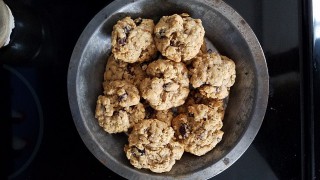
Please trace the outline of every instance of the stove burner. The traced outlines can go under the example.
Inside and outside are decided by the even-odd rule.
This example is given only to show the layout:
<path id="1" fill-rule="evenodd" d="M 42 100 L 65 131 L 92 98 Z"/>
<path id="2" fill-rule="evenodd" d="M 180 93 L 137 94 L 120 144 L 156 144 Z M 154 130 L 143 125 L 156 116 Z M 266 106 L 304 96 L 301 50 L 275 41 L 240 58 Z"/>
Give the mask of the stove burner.
<path id="1" fill-rule="evenodd" d="M 9 175 L 9 179 L 13 179 L 23 172 L 31 163 L 35 157 L 39 149 L 42 140 L 43 134 L 43 113 L 40 101 L 34 89 L 29 81 L 19 72 L 15 69 L 7 65 L 3 65 L 3 68 L 8 71 L 12 74 L 11 80 L 12 98 L 11 96 L 12 111 L 11 116 L 12 114 L 12 142 L 13 162 L 13 166 L 11 174 Z"/>

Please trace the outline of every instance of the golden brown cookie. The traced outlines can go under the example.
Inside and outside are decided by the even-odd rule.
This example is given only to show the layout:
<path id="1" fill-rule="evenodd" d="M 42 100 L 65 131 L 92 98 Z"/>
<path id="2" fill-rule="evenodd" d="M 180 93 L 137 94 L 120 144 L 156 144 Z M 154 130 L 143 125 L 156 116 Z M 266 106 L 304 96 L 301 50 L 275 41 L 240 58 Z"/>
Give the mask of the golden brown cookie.
<path id="1" fill-rule="evenodd" d="M 165 110 L 182 105 L 187 97 L 189 92 L 189 84 L 188 73 L 187 69 L 183 63 L 179 62 L 175 62 L 168 60 L 164 60 L 160 59 L 149 64 L 146 71 L 149 78 L 144 79 L 140 85 L 141 94 L 143 98 L 149 102 L 150 106 L 157 110 Z"/>
<path id="2" fill-rule="evenodd" d="M 224 114 L 225 107 L 226 105 L 224 101 L 226 99 L 218 99 L 208 98 L 200 93 L 197 89 L 192 89 L 194 90 L 191 90 L 185 102 L 182 106 L 177 107 L 178 113 L 188 113 L 188 106 L 190 106 L 196 104 L 203 104 L 211 108 L 212 108 L 220 113 Z"/>
<path id="3" fill-rule="evenodd" d="M 105 96 L 100 95 L 98 98 L 96 107 L 95 116 L 98 120 L 99 125 L 107 132 L 110 133 L 116 133 L 127 132 L 129 128 L 136 124 L 142 122 L 140 121 L 144 120 L 145 114 L 145 110 L 142 104 L 140 103 L 136 105 L 124 108 L 119 106 L 112 106 L 115 104 L 110 103 L 109 98 Z"/>
<path id="4" fill-rule="evenodd" d="M 143 105 L 139 103 L 140 99 L 139 92 L 137 88 L 133 85 L 125 81 L 115 80 L 117 81 L 104 82 L 104 95 L 99 95 L 96 106 L 95 116 L 98 120 L 100 126 L 103 127 L 106 132 L 111 133 L 115 133 L 126 132 L 132 126 L 136 123 L 144 119 L 145 111 Z"/>
<path id="5" fill-rule="evenodd" d="M 190 68 L 190 73 L 191 75 L 190 82 L 194 88 L 199 88 L 200 93 L 205 96 L 209 98 L 214 98 L 223 99 L 228 96 L 230 87 L 234 84 L 236 76 L 235 66 L 234 62 L 230 59 L 224 56 L 220 56 L 219 54 L 215 53 L 206 53 L 196 57 L 192 63 L 192 68 Z"/>
<path id="6" fill-rule="evenodd" d="M 187 61 L 191 59 L 197 55 L 203 42 L 205 33 L 202 25 L 202 21 L 199 19 L 194 19 L 190 17 L 186 14 L 179 15 L 175 14 L 171 16 L 163 16 L 160 20 L 156 25 L 154 29 L 156 46 L 159 51 L 165 56 L 169 59 L 178 62 L 183 61 Z"/>
<path id="7" fill-rule="evenodd" d="M 138 87 L 141 82 L 146 76 L 145 70 L 142 69 L 143 65 L 144 64 L 134 63 L 133 64 L 124 62 L 122 60 L 116 59 L 115 60 L 114 55 L 110 55 L 110 56 L 107 63 L 106 68 L 104 75 L 104 79 L 105 81 L 124 80 L 128 82 L 137 86 Z"/>
<path id="8" fill-rule="evenodd" d="M 158 173 L 170 171 L 175 162 L 180 159 L 184 151 L 182 146 L 178 143 L 174 141 L 174 133 L 173 129 L 163 122 L 156 119 L 147 119 L 138 124 L 134 126 L 132 131 L 129 136 L 129 144 L 125 146 L 124 150 L 128 159 L 133 166 L 140 169 L 143 168 L 149 169 L 154 172 Z"/>
<path id="9" fill-rule="evenodd" d="M 133 21 L 130 17 L 126 17 L 123 19 L 118 21 L 116 25 L 113 26 L 112 37 L 111 36 L 112 42 L 112 53 L 114 54 L 115 58 L 130 63 L 147 61 L 148 60 L 155 55 L 157 51 L 154 43 L 153 36 L 154 25 L 153 20 L 149 19 L 143 19 L 139 18 Z"/>
<path id="10" fill-rule="evenodd" d="M 140 100 L 140 97 L 138 89 L 132 84 L 125 81 L 115 80 L 117 81 L 105 82 L 103 83 L 104 93 L 105 95 L 111 99 L 114 104 L 113 107 L 117 106 L 126 107 L 132 106 L 138 104 Z"/>
<path id="11" fill-rule="evenodd" d="M 199 156 L 203 155 L 211 150 L 221 141 L 223 133 L 220 129 L 222 128 L 222 122 L 223 114 L 216 111 L 208 106 L 201 104 L 195 104 L 188 107 L 188 114 L 181 114 L 176 117 L 172 120 L 172 126 L 175 131 L 175 135 L 179 142 L 184 145 L 185 151 Z"/>

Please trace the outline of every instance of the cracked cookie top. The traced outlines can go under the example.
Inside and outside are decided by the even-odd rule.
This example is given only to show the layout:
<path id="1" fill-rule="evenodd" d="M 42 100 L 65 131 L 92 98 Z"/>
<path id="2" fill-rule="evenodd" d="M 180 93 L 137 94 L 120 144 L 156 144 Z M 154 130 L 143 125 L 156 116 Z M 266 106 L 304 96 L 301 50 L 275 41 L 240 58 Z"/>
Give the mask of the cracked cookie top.
<path id="1" fill-rule="evenodd" d="M 149 169 L 154 172 L 158 173 L 170 171 L 175 162 L 180 159 L 184 151 L 183 146 L 178 143 L 174 141 L 174 134 L 173 129 L 163 122 L 156 119 L 147 119 L 138 124 L 134 126 L 132 131 L 129 135 L 128 141 L 130 142 L 125 146 L 124 150 L 128 159 L 133 166 L 140 169 L 143 168 Z"/>
<path id="2" fill-rule="evenodd" d="M 235 66 L 234 62 L 230 59 L 224 56 L 220 56 L 219 54 L 215 53 L 207 53 L 197 57 L 192 61 L 192 66 L 190 70 L 191 77 L 190 82 L 194 88 L 199 88 L 200 93 L 205 96 L 209 98 L 215 98 L 222 99 L 228 96 L 230 87 L 234 84 L 236 76 Z"/>
<path id="3" fill-rule="evenodd" d="M 147 19 L 138 18 L 134 20 L 129 17 L 124 17 L 126 18 L 120 20 L 113 26 L 112 37 L 111 36 L 112 42 L 112 53 L 114 54 L 115 58 L 130 63 L 147 61 L 157 53 L 157 50 L 153 39 L 153 35 L 154 25 L 153 20 Z"/>
<path id="4" fill-rule="evenodd" d="M 137 86 L 139 86 L 140 82 L 146 77 L 146 72 L 142 69 L 143 65 L 143 64 L 136 63 L 130 64 L 132 63 L 127 63 L 121 60 L 117 59 L 114 58 L 114 55 L 110 55 L 107 62 L 106 69 L 104 75 L 104 79 L 105 81 L 124 80 L 128 82 Z"/>
<path id="5" fill-rule="evenodd" d="M 104 90 L 104 94 L 110 99 L 111 105 L 111 106 L 116 107 L 116 106 L 127 107 L 138 104 L 140 100 L 140 97 L 138 89 L 132 84 L 125 81 L 115 80 L 117 81 L 105 82 L 103 85 Z"/>
<path id="6" fill-rule="evenodd" d="M 179 62 L 175 62 L 168 60 L 164 60 L 160 59 L 149 64 L 146 71 L 148 76 L 150 77 L 143 80 L 140 85 L 141 93 L 142 97 L 148 101 L 151 107 L 157 110 L 165 110 L 182 105 L 185 101 L 186 97 L 188 96 L 189 90 L 189 84 L 188 73 L 187 69 L 183 63 Z"/>
<path id="7" fill-rule="evenodd" d="M 161 52 L 163 56 L 165 56 L 169 59 L 178 62 L 183 61 L 187 61 L 191 59 L 197 55 L 200 50 L 202 43 L 203 45 L 205 31 L 202 25 L 202 21 L 199 19 L 194 19 L 188 16 L 190 15 L 184 13 L 181 15 L 175 14 L 171 16 L 163 16 L 160 20 L 156 25 L 154 29 L 155 37 L 155 41 L 157 49 Z"/>
<path id="8" fill-rule="evenodd" d="M 172 126 L 175 131 L 175 135 L 179 142 L 184 145 L 185 151 L 189 152 L 198 156 L 204 155 L 206 153 L 211 150 L 215 147 L 217 143 L 219 143 L 222 138 L 223 133 L 220 129 L 222 128 L 222 123 L 223 113 L 219 112 L 214 109 L 202 104 L 195 104 L 188 107 L 188 113 L 179 115 L 172 120 Z"/>

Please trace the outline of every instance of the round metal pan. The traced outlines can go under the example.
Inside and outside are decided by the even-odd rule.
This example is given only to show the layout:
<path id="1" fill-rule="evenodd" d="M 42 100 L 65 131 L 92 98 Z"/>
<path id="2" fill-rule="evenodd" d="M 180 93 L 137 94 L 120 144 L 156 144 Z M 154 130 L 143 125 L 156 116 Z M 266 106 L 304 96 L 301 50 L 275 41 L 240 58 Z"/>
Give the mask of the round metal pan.
<path id="1" fill-rule="evenodd" d="M 87 26 L 80 37 L 74 49 L 69 66 L 68 79 L 68 89 L 69 101 L 74 121 L 80 135 L 87 147 L 98 160 L 113 171 L 124 177 L 132 179 L 208 179 L 218 174 L 233 164 L 247 149 L 255 137 L 262 123 L 267 105 L 269 88 L 269 81 L 267 67 L 264 55 L 258 40 L 245 20 L 234 10 L 221 0 L 185 0 L 181 1 L 171 0 L 116 0 L 100 11 Z M 235 85 L 231 89 L 228 105 L 223 123 L 224 138 L 214 150 L 201 157 L 197 157 L 187 153 L 175 164 L 170 172 L 157 174 L 147 170 L 140 170 L 133 167 L 126 158 L 123 149 L 128 140 L 125 134 L 108 135 L 98 124 L 94 116 L 96 102 L 98 95 L 102 94 L 102 84 L 106 61 L 111 51 L 111 36 L 112 26 L 120 19 L 126 16 L 152 18 L 157 22 L 161 16 L 187 12 L 193 17 L 202 19 L 206 37 L 220 53 L 229 57 L 235 61 L 237 74 Z"/>

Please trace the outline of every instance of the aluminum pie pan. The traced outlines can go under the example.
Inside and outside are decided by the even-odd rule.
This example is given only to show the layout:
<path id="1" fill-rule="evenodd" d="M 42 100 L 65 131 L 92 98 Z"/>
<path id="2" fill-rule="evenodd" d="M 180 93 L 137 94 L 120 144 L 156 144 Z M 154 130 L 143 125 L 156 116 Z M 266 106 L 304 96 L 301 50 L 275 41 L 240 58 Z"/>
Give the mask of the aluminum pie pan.
<path id="1" fill-rule="evenodd" d="M 69 102 L 74 122 L 79 133 L 86 146 L 97 159 L 107 167 L 125 178 L 136 179 L 208 179 L 220 173 L 229 167 L 246 151 L 258 132 L 263 120 L 267 105 L 269 90 L 269 79 L 266 61 L 261 47 L 254 33 L 242 17 L 233 9 L 221 0 L 186 0 L 182 1 L 170 0 L 116 0 L 101 10 L 89 23 L 81 35 L 76 44 L 70 61 L 68 73 L 68 92 Z M 98 95 L 102 94 L 102 84 L 106 61 L 111 51 L 111 36 L 112 26 L 120 19 L 126 16 L 151 18 L 157 21 L 161 16 L 187 12 L 193 17 L 202 19 L 203 25 L 206 31 L 206 37 L 222 55 L 226 55 L 235 61 L 237 74 L 236 82 L 231 90 L 222 129 L 225 133 L 223 138 L 216 148 L 200 158 L 185 152 L 181 160 L 177 161 L 170 172 L 158 174 L 144 169 L 135 169 L 126 158 L 123 148 L 127 141 L 127 136 L 118 134 L 112 135 L 103 131 L 94 117 L 95 106 Z"/>

